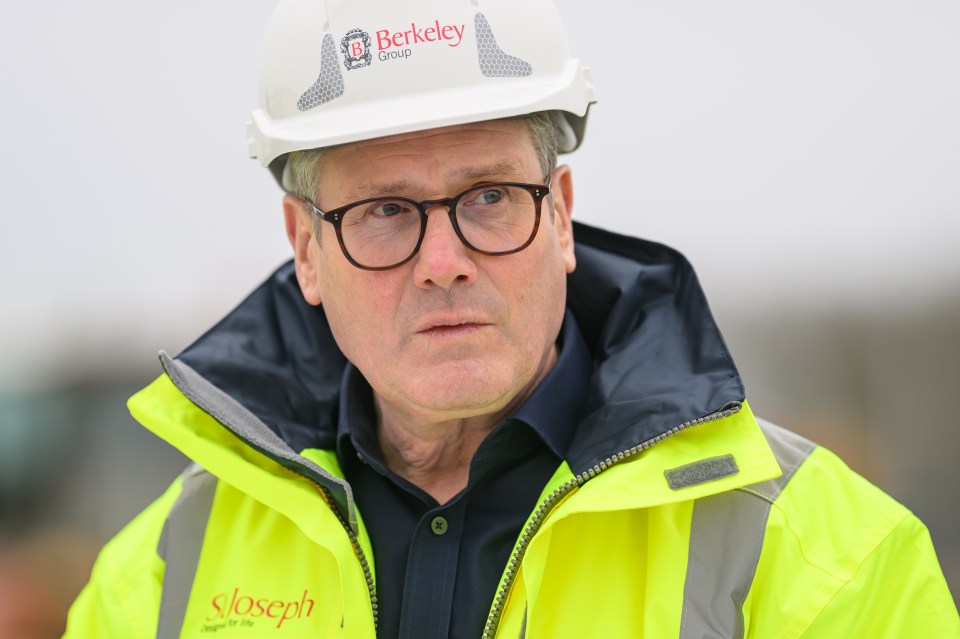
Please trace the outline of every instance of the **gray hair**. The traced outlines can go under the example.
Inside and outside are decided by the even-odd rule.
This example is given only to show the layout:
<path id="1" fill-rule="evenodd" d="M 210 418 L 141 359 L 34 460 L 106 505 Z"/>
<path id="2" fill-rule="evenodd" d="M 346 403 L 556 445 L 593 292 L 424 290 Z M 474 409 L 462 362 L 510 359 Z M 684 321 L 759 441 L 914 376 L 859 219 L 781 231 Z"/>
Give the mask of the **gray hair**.
<path id="1" fill-rule="evenodd" d="M 556 167 L 560 144 L 564 134 L 562 129 L 564 117 L 559 111 L 542 111 L 519 117 L 527 123 L 528 129 L 543 175 L 548 176 Z M 318 178 L 323 165 L 325 148 L 291 152 L 288 158 L 282 176 L 282 186 L 287 192 L 315 203 L 318 198 Z M 313 215 L 313 228 L 315 237 L 319 238 L 320 226 L 319 216 Z"/>

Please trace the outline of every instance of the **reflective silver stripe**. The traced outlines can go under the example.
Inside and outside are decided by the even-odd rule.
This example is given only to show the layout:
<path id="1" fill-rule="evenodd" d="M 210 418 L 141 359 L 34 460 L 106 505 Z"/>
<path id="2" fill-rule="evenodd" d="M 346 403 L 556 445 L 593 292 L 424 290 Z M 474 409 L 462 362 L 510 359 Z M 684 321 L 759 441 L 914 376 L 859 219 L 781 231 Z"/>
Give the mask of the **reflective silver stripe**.
<path id="1" fill-rule="evenodd" d="M 793 476 L 798 468 L 814 449 L 816 444 L 799 435 L 764 420 L 758 420 L 761 429 L 783 472 L 782 476 L 771 480 L 739 489 L 739 490 L 753 494 L 772 503 L 777 498 Z"/>
<path id="2" fill-rule="evenodd" d="M 742 608 L 753 581 L 763 543 L 767 520 L 771 505 L 781 493 L 799 467 L 816 446 L 812 442 L 772 424 L 761 421 L 760 426 L 783 472 L 779 478 L 697 500 L 694 506 L 689 545 L 689 554 L 679 639 L 704 639 L 710 637 L 736 638 L 743 637 L 744 627 Z"/>
<path id="3" fill-rule="evenodd" d="M 157 639 L 176 639 L 180 636 L 191 591 L 198 565 L 203 541 L 217 486 L 217 479 L 195 463 L 184 472 L 182 491 L 170 512 L 163 528 L 158 546 L 158 553 L 166 565 L 162 589 Z"/>

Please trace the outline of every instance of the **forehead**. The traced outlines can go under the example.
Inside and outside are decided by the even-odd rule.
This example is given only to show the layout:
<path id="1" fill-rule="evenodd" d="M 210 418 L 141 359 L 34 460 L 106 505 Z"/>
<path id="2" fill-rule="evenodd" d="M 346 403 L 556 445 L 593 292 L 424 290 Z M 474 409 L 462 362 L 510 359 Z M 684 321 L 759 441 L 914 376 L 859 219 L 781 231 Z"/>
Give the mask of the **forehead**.
<path id="1" fill-rule="evenodd" d="M 331 148 L 326 152 L 320 178 L 322 191 L 334 190 L 346 195 L 367 195 L 386 190 L 446 188 L 451 185 L 494 179 L 532 181 L 541 179 L 538 159 L 526 122 L 520 119 L 508 119 L 453 126 L 374 139 Z"/>

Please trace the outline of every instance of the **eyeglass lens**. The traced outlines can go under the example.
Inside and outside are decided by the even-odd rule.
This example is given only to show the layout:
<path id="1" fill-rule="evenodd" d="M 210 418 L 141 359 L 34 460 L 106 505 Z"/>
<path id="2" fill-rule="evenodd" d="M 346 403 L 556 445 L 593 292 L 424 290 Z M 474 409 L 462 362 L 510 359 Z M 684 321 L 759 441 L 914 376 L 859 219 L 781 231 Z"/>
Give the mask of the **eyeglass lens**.
<path id="1" fill-rule="evenodd" d="M 466 242 L 474 248 L 487 253 L 508 253 L 521 247 L 531 238 L 536 226 L 536 202 L 534 196 L 523 188 L 506 185 L 484 185 L 463 194 L 456 203 L 455 214 L 460 231 Z M 358 263 L 370 267 L 381 267 L 395 264 L 409 257 L 420 239 L 422 219 L 417 206 L 413 201 L 386 198 L 359 204 L 343 213 L 341 227 L 343 244 L 350 256 Z"/>

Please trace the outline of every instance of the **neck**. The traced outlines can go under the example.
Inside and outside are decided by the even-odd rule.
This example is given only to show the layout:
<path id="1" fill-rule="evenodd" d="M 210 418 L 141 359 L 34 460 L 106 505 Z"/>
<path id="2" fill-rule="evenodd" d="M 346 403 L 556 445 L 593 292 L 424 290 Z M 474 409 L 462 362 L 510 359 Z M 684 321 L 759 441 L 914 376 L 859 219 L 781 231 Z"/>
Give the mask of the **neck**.
<path id="1" fill-rule="evenodd" d="M 483 440 L 496 424 L 467 419 L 433 424 L 428 427 L 382 421 L 378 433 L 380 446 L 386 466 L 392 471 L 416 485 L 432 496 L 441 504 L 445 503 L 465 488 L 468 482 L 470 462 Z"/>
<path id="2" fill-rule="evenodd" d="M 478 415 L 438 415 L 421 412 L 411 412 L 400 410 L 375 392 L 374 403 L 377 414 L 377 438 L 387 468 L 422 489 L 443 505 L 467 486 L 471 460 L 487 435 L 525 400 L 556 362 L 558 349 L 554 346 L 544 365 L 524 389 L 501 407 Z"/>

